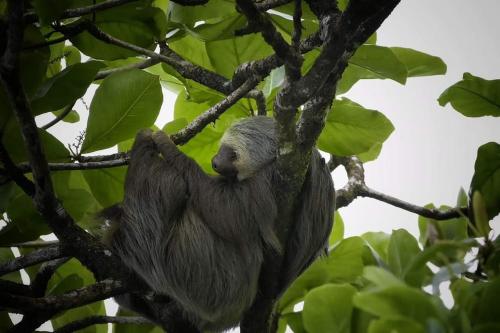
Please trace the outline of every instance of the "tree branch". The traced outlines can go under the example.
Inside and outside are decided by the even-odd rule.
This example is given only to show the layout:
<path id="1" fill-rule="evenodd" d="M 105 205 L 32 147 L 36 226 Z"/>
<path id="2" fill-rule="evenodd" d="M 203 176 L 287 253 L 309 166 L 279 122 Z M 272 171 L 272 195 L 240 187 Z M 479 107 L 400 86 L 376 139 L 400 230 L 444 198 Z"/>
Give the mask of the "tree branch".
<path id="1" fill-rule="evenodd" d="M 260 82 L 260 79 L 250 78 L 242 85 L 224 99 L 203 113 L 191 122 L 184 128 L 171 136 L 172 141 L 177 145 L 181 145 L 187 142 L 209 124 L 219 118 L 219 116 L 233 105 L 244 96 Z"/>
<path id="2" fill-rule="evenodd" d="M 46 130 L 58 123 L 60 121 L 64 119 L 72 110 L 76 102 L 76 99 L 75 101 L 65 107 L 63 111 L 57 117 L 41 127 L 42 129 Z"/>
<path id="3" fill-rule="evenodd" d="M 116 68 L 105 70 L 99 71 L 94 79 L 95 80 L 99 80 L 103 79 L 112 74 L 123 71 L 136 68 L 137 69 L 144 69 L 155 65 L 161 62 L 160 61 L 159 59 L 149 58 L 145 60 L 144 61 L 124 66 Z"/>
<path id="4" fill-rule="evenodd" d="M 154 324 L 154 323 L 147 319 L 142 317 L 123 317 L 101 316 L 92 316 L 83 319 L 72 322 L 54 331 L 54 333 L 69 333 L 74 332 L 93 325 L 100 324 L 105 324 L 109 323 L 122 324 L 147 325 Z"/>
<path id="5" fill-rule="evenodd" d="M 11 272 L 20 270 L 20 269 L 40 263 L 55 259 L 60 258 L 64 256 L 62 249 L 59 245 L 55 245 L 47 247 L 32 252 L 28 254 L 19 257 L 0 264 L 0 276 Z"/>
<path id="6" fill-rule="evenodd" d="M 81 288 L 59 295 L 51 295 L 39 298 L 33 298 L 13 295 L 5 292 L 0 292 L 0 307 L 6 309 L 19 313 L 34 312 L 57 312 L 81 306 L 121 294 L 127 291 L 121 281 L 107 280 L 103 280 L 92 285 Z"/>
<path id="7" fill-rule="evenodd" d="M 343 188 L 336 191 L 336 201 L 337 209 L 347 206 L 358 197 L 369 197 L 386 203 L 421 216 L 437 220 L 447 220 L 462 217 L 468 215 L 468 207 L 458 207 L 447 210 L 443 210 L 432 208 L 427 208 L 412 204 L 369 188 L 365 183 L 363 163 L 356 157 L 337 157 L 333 156 L 329 163 L 333 168 L 337 165 L 344 165 L 348 176 L 348 182 Z"/>
<path id="8" fill-rule="evenodd" d="M 109 0 L 93 5 L 79 8 L 67 9 L 60 15 L 59 19 L 73 18 L 82 16 L 100 11 L 116 7 L 125 4 L 138 1 L 139 0 Z M 32 23 L 38 21 L 38 15 L 34 12 L 29 12 L 24 15 L 24 20 L 28 23 Z"/>

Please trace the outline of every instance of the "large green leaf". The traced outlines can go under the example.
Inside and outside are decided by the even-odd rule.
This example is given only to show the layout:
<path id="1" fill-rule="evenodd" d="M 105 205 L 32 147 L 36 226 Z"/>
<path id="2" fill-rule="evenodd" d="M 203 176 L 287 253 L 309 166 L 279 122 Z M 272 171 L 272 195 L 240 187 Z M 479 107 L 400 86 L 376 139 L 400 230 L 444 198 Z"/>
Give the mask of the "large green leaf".
<path id="1" fill-rule="evenodd" d="M 198 22 L 204 22 L 210 24 L 219 22 L 235 12 L 235 3 L 231 0 L 212 0 L 203 5 L 193 6 L 184 6 L 171 1 L 169 3 L 167 15 L 170 21 L 192 27 Z"/>
<path id="2" fill-rule="evenodd" d="M 447 69 L 446 65 L 441 58 L 424 53 L 410 48 L 392 47 L 391 49 L 400 61 L 406 66 L 407 70 L 407 76 L 410 77 L 424 76 L 441 75 L 446 73 Z"/>
<path id="3" fill-rule="evenodd" d="M 103 207 L 108 207 L 123 200 L 124 190 L 124 183 L 126 171 L 126 167 L 119 167 L 121 168 L 116 168 L 92 170 L 87 170 L 83 171 L 84 177 L 91 191 L 95 198 L 100 204 Z"/>
<path id="4" fill-rule="evenodd" d="M 50 233 L 50 230 L 42 217 L 38 212 L 34 206 L 31 198 L 19 191 L 16 196 L 9 205 L 6 212 L 9 219 L 7 225 L 0 230 L 0 246 L 6 246 L 11 244 L 34 240 L 37 239 L 41 235 Z"/>
<path id="5" fill-rule="evenodd" d="M 158 77 L 137 69 L 119 72 L 106 78 L 97 90 L 91 104 L 85 140 L 82 147 L 82 152 L 90 152 L 114 146 L 120 142 L 133 137 L 138 130 L 149 127 L 153 124 L 157 117 L 162 103 L 162 92 Z"/>
<path id="6" fill-rule="evenodd" d="M 58 295 L 95 283 L 92 273 L 88 270 L 76 260 L 72 259 L 60 267 L 50 279 L 47 288 L 49 295 Z M 101 301 L 86 305 L 60 313 L 56 317 L 52 319 L 52 323 L 55 329 L 60 328 L 65 325 L 76 320 L 80 320 L 90 316 L 101 315 L 105 315 L 105 310 L 104 303 Z M 107 325 L 102 325 L 96 326 L 94 325 L 78 331 L 84 333 L 107 333 Z"/>
<path id="7" fill-rule="evenodd" d="M 377 320 L 372 322 L 369 327 L 368 333 L 421 333 L 426 333 L 425 329 L 422 325 L 415 321 L 407 319 L 384 319 L 382 320 Z"/>
<path id="8" fill-rule="evenodd" d="M 55 111 L 73 102 L 77 99 L 84 95 L 88 87 L 93 81 L 96 74 L 104 65 L 95 61 L 90 61 L 85 63 L 80 63 L 67 67 L 61 72 L 52 77 L 41 85 L 33 97 L 31 102 L 32 110 L 35 115 L 41 114 L 50 111 Z"/>
<path id="9" fill-rule="evenodd" d="M 211 60 L 206 50 L 206 43 L 190 35 L 185 35 L 187 36 L 174 41 L 168 43 L 169 47 L 180 55 L 185 59 L 191 62 L 210 70 L 214 69 L 212 65 Z M 168 73 L 170 71 L 164 70 Z M 181 78 L 175 76 L 179 79 Z"/>
<path id="10" fill-rule="evenodd" d="M 344 98 L 340 100 L 335 100 L 333 107 L 327 117 L 325 126 L 317 142 L 319 148 L 324 151 L 341 156 L 348 156 L 360 154 L 369 151 L 376 145 L 382 144 L 389 136 L 394 129 L 392 123 L 380 112 L 363 108 L 362 106 L 348 99 Z"/>
<path id="11" fill-rule="evenodd" d="M 332 249 L 327 257 L 318 259 L 304 272 L 298 277 L 281 298 L 279 307 L 281 310 L 289 308 L 302 300 L 309 290 L 327 283 L 349 283 L 354 281 L 362 274 L 364 262 L 363 261 L 364 241 L 358 237 L 352 237 L 343 240 L 336 246 Z"/>
<path id="12" fill-rule="evenodd" d="M 328 284 L 314 289 L 307 294 L 304 300 L 304 308 L 302 314 L 304 326 L 309 333 L 322 333 L 326 332 L 333 333 L 350 333 L 351 318 L 353 307 L 353 297 L 356 292 L 355 288 L 347 284 L 335 285 L 337 284 Z"/>
<path id="13" fill-rule="evenodd" d="M 385 288 L 378 288 L 360 293 L 354 296 L 354 305 L 363 310 L 380 317 L 382 319 L 394 319 L 413 320 L 421 323 L 425 323 L 429 320 L 436 320 L 444 325 L 446 321 L 446 311 L 444 307 L 438 299 L 427 294 L 420 290 L 403 285 L 398 285 Z"/>
<path id="14" fill-rule="evenodd" d="M 363 45 L 358 48 L 353 56 L 349 60 L 349 64 L 344 72 L 337 88 L 337 93 L 341 94 L 347 92 L 359 79 L 391 79 L 402 84 L 406 84 L 407 75 L 408 71 L 405 65 L 395 54 L 391 48 L 375 45 Z"/>
<path id="15" fill-rule="evenodd" d="M 460 241 L 465 240 L 468 236 L 467 231 L 468 223 L 468 219 L 464 217 L 440 221 L 420 216 L 419 216 L 418 221 L 420 233 L 419 241 L 425 246 L 423 247 L 428 247 L 441 241 Z M 463 259 L 465 251 L 458 249 L 451 249 L 441 254 L 444 256 L 433 261 L 433 263 L 440 266 Z M 443 205 L 440 210 L 448 210 L 451 208 Z M 432 205 L 428 205 L 425 207 L 431 209 L 436 208 Z"/>
<path id="16" fill-rule="evenodd" d="M 478 150 L 475 166 L 475 172 L 471 184 L 472 193 L 475 191 L 479 191 L 482 196 L 490 219 L 497 215 L 500 211 L 500 144 L 494 142 L 490 142 L 481 146 Z"/>
<path id="17" fill-rule="evenodd" d="M 188 32 L 195 37 L 204 41 L 210 41 L 226 39 L 235 38 L 235 32 L 245 27 L 247 22 L 245 17 L 240 13 L 236 12 L 218 22 L 214 24 L 202 24 L 192 29 L 189 29 Z"/>
<path id="18" fill-rule="evenodd" d="M 451 103 L 452 107 L 459 112 L 468 117 L 493 116 L 497 117 L 500 116 L 500 80 L 486 80 L 468 73 L 464 73 L 463 80 L 458 82 L 447 89 L 442 93 L 438 100 L 440 105 L 444 107 L 447 103 Z"/>
<path id="19" fill-rule="evenodd" d="M 164 12 L 158 8 L 149 6 L 146 1 L 143 1 L 126 4 L 102 11 L 96 12 L 92 19 L 93 23 L 100 29 L 114 37 L 129 43 L 145 48 L 154 49 L 156 40 L 163 39 L 166 31 L 166 20 Z M 81 51 L 85 54 L 93 58 L 98 59 L 110 60 L 124 58 L 136 55 L 137 54 L 133 51 L 106 43 L 95 38 L 87 32 L 83 32 L 71 38 L 71 42 Z"/>
<path id="20" fill-rule="evenodd" d="M 20 128 L 15 119 L 11 119 L 5 127 L 2 140 L 11 158 L 16 162 L 23 162 L 28 161 L 28 156 L 25 147 L 24 141 L 21 134 Z M 70 155 L 64 144 L 52 135 L 43 129 L 39 129 L 38 132 L 45 155 L 48 160 L 52 162 L 61 162 L 68 161 Z"/>
<path id="21" fill-rule="evenodd" d="M 393 230 L 388 249 L 388 265 L 393 274 L 402 279 L 412 286 L 421 287 L 424 281 L 430 277 L 431 273 L 430 269 L 426 265 L 416 266 L 412 266 L 411 264 L 414 257 L 421 253 L 421 251 L 415 238 L 404 229 Z"/>
<path id="22" fill-rule="evenodd" d="M 264 40 L 261 35 L 256 33 L 230 39 L 208 42 L 206 44 L 206 51 L 216 71 L 227 78 L 231 78 L 236 68 L 241 64 L 249 61 L 261 59 L 274 53 L 272 49 Z"/>
<path id="23" fill-rule="evenodd" d="M 391 235 L 383 232 L 367 232 L 360 236 L 367 242 L 367 243 L 374 252 L 383 260 L 387 263 L 388 257 L 388 251 Z"/>

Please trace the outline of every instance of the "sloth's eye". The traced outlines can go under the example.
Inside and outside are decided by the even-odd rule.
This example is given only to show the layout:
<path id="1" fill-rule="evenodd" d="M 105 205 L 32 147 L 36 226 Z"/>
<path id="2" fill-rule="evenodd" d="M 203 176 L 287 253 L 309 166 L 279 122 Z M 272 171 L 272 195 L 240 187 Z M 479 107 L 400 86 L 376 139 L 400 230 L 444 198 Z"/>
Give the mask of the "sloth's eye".
<path id="1" fill-rule="evenodd" d="M 237 159 L 237 155 L 236 151 L 233 150 L 230 154 L 230 159 L 233 161 Z"/>

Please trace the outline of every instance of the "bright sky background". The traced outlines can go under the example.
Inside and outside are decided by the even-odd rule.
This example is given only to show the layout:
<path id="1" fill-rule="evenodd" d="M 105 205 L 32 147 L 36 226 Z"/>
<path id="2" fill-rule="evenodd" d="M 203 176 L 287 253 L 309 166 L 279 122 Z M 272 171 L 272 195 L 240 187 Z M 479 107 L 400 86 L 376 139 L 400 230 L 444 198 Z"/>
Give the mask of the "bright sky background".
<path id="1" fill-rule="evenodd" d="M 468 190 L 472 175 L 477 148 L 488 141 L 500 142 L 500 118 L 487 117 L 479 118 L 466 118 L 449 107 L 441 108 L 437 102 L 438 96 L 448 87 L 461 79 L 464 71 L 488 79 L 500 79 L 500 21 L 497 16 L 500 11 L 500 0 L 404 0 L 378 31 L 378 45 L 409 47 L 441 57 L 449 67 L 446 76 L 411 78 L 404 87 L 392 81 L 361 81 L 346 96 L 368 108 L 381 111 L 392 121 L 396 129 L 384 146 L 379 159 L 365 165 L 367 185 L 375 189 L 415 204 L 424 205 L 429 203 L 454 205 L 460 186 Z M 389 232 L 393 229 L 406 228 L 416 235 L 418 231 L 416 215 L 371 199 L 357 199 L 354 203 L 340 211 L 344 219 L 346 236 L 359 235 L 367 231 L 382 231 Z M 65 142 L 72 142 L 84 126 L 87 113 L 80 101 L 77 105 L 83 121 L 75 125 L 54 126 L 50 131 Z M 161 126 L 170 119 L 175 96 L 165 91 L 162 112 L 157 125 Z M 346 180 L 345 173 L 335 171 L 334 178 L 337 187 L 342 186 Z M 500 219 L 498 215 L 493 224 L 496 234 L 500 233 Z M 93 93 L 93 88 L 86 95 L 86 103 L 90 104 Z M 40 124 L 46 123 L 50 118 L 38 119 Z"/>

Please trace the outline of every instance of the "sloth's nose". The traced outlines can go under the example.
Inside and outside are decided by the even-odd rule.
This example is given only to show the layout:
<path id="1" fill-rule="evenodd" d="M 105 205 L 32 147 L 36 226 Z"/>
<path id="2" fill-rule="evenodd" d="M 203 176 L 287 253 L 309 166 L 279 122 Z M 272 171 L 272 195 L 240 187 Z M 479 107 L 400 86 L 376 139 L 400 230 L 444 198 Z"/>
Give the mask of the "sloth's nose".
<path id="1" fill-rule="evenodd" d="M 218 167 L 218 165 L 216 161 L 215 160 L 214 158 L 212 161 L 212 168 L 217 172 L 219 172 Z"/>

